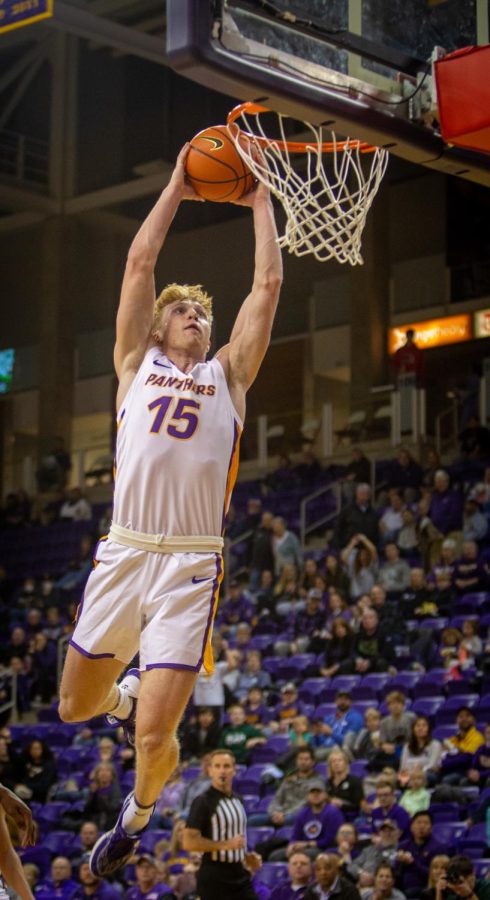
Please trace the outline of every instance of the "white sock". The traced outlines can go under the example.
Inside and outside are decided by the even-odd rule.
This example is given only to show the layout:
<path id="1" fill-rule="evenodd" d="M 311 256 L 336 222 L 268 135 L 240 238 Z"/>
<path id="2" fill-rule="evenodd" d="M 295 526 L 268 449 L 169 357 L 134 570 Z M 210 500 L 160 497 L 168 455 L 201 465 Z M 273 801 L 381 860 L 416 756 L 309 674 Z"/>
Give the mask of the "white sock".
<path id="1" fill-rule="evenodd" d="M 149 806 L 141 806 L 133 795 L 130 800 L 122 818 L 122 825 L 125 831 L 129 834 L 135 834 L 145 827 L 149 822 L 155 807 L 154 803 Z"/>
<path id="2" fill-rule="evenodd" d="M 111 715 L 122 720 L 126 720 L 129 716 L 132 710 L 133 704 L 133 700 L 125 690 L 118 686 L 117 686 L 119 700 L 115 707 L 107 712 Z"/>

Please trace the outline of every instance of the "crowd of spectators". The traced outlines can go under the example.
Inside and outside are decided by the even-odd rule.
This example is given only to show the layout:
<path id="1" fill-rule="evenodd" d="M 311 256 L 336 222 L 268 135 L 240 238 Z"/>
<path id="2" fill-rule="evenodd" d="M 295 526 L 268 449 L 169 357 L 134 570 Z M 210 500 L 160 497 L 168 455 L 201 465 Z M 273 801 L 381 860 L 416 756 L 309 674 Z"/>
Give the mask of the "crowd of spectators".
<path id="1" fill-rule="evenodd" d="M 366 479 L 370 461 L 355 447 L 350 464 L 340 473 L 343 505 L 332 532 L 326 534 L 322 549 L 305 554 L 295 530 L 273 502 L 275 492 L 301 487 L 309 491 L 318 475 L 318 462 L 308 448 L 297 468 L 287 459 L 266 479 L 261 496 L 249 497 L 243 516 L 232 516 L 230 534 L 249 532 L 247 570 L 236 571 L 221 599 L 212 640 L 216 663 L 214 675 L 200 674 L 181 731 L 182 762 L 159 797 L 148 839 L 131 866 L 110 884 L 92 879 L 85 855 L 101 830 L 111 827 L 134 776 L 134 753 L 103 722 L 79 729 L 56 722 L 57 641 L 70 634 L 78 600 L 88 574 L 98 528 L 86 499 L 74 488 L 55 514 L 91 524 L 68 570 L 15 583 L 0 575 L 0 705 L 8 697 L 10 672 L 17 674 L 17 706 L 21 715 L 39 707 L 39 731 L 4 724 L 0 737 L 0 780 L 18 792 L 40 817 L 42 855 L 27 857 L 35 895 L 45 899 L 89 896 L 157 900 L 160 895 L 193 898 L 198 858 L 183 851 L 180 836 L 193 798 L 209 786 L 206 754 L 219 747 L 232 751 L 237 763 L 236 790 L 244 796 L 249 825 L 249 843 L 261 852 L 268 875 L 256 875 L 258 897 L 280 900 L 329 896 L 394 900 L 464 896 L 446 887 L 447 870 L 459 860 L 460 876 L 477 897 L 488 896 L 479 875 L 488 852 L 483 826 L 490 795 L 490 553 L 487 537 L 490 512 L 490 468 L 476 480 L 462 464 L 446 469 L 433 451 L 421 466 L 404 447 L 386 467 L 375 497 Z M 20 492 L 3 505 L 2 528 L 18 528 L 32 521 L 30 501 Z M 43 818 L 40 803 L 54 815 Z"/>

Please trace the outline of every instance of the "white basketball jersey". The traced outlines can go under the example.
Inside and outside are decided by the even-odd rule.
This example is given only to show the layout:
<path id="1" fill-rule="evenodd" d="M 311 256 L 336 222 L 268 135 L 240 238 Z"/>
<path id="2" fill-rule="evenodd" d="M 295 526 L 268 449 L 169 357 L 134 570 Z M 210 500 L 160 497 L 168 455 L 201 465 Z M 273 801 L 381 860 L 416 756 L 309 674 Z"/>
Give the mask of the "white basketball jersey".
<path id="1" fill-rule="evenodd" d="M 116 471 L 113 520 L 115 524 L 140 532 L 170 536 L 198 535 L 221 536 L 238 466 L 239 444 L 242 425 L 231 399 L 223 368 L 217 359 L 196 364 L 187 375 L 179 370 L 157 347 L 153 347 L 146 355 L 126 396 L 118 416 L 118 430 L 116 448 Z"/>

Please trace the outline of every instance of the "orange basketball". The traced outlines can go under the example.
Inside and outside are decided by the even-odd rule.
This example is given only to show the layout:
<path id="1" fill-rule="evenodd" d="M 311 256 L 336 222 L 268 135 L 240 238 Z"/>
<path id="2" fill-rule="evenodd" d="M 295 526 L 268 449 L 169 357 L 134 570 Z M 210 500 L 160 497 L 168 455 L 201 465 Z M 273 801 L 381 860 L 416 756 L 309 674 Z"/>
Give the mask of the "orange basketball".
<path id="1" fill-rule="evenodd" d="M 191 146 L 186 161 L 186 172 L 189 181 L 198 195 L 207 200 L 222 202 L 238 200 L 252 189 L 254 182 L 253 174 L 240 156 L 226 126 L 219 125 L 204 129 L 191 139 Z"/>

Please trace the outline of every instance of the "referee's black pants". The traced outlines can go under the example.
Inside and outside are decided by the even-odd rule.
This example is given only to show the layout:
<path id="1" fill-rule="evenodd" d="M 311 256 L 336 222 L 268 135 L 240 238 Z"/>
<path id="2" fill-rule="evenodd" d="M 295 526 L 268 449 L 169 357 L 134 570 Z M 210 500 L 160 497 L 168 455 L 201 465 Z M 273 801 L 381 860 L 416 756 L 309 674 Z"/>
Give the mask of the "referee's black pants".
<path id="1" fill-rule="evenodd" d="M 251 881 L 250 875 L 240 863 L 215 863 L 201 866 L 197 874 L 197 892 L 200 900 L 258 900 Z"/>

